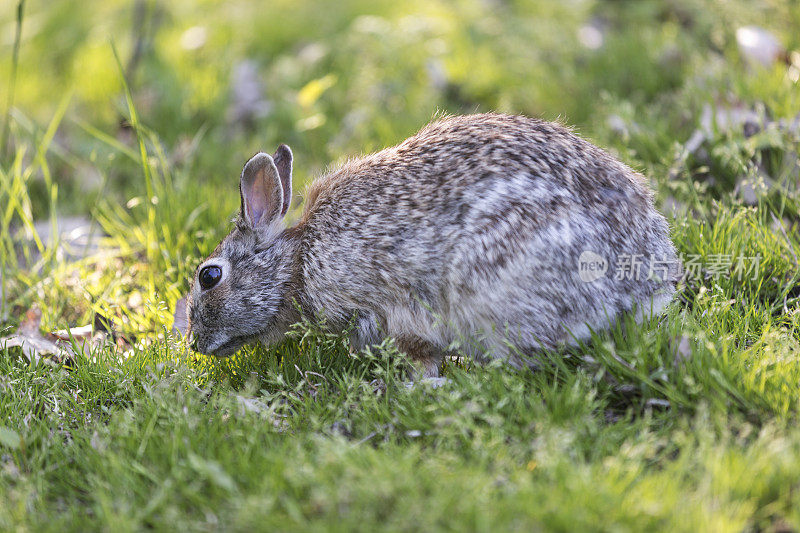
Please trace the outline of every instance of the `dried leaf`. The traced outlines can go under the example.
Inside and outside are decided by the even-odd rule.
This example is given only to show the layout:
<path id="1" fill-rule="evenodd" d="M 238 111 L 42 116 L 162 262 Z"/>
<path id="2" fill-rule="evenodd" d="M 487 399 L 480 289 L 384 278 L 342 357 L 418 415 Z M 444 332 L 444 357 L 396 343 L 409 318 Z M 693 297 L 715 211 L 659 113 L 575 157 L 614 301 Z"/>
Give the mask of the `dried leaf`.
<path id="1" fill-rule="evenodd" d="M 39 361 L 41 355 L 53 355 L 57 357 L 61 357 L 61 350 L 52 342 L 44 338 L 39 332 L 39 327 L 41 320 L 41 312 L 37 307 L 33 307 L 26 312 L 25 316 L 16 333 L 8 337 L 0 338 L 0 347 L 6 348 L 15 347 L 20 347 L 24 356 L 30 361 L 35 362 Z"/>
<path id="2" fill-rule="evenodd" d="M 89 346 L 95 346 L 105 342 L 108 334 L 104 331 L 95 331 L 91 325 L 82 326 L 60 330 L 43 335 L 40 333 L 41 313 L 40 308 L 34 307 L 27 311 L 24 318 L 15 334 L 0 339 L 0 348 L 20 347 L 24 356 L 30 361 L 37 363 L 42 356 L 52 356 L 43 361 L 50 363 L 55 362 L 62 363 L 70 360 L 74 360 L 77 354 L 73 341 L 83 341 L 82 352 Z"/>
<path id="3" fill-rule="evenodd" d="M 40 338 L 19 334 L 13 335 L 0 339 L 0 344 L 3 348 L 20 347 L 23 354 L 29 360 L 33 362 L 38 362 L 41 355 L 53 355 L 60 359 L 62 355 L 62 352 L 57 345 L 41 337 Z"/>
<path id="4" fill-rule="evenodd" d="M 83 326 L 59 330 L 52 332 L 47 336 L 54 340 L 60 340 L 69 342 L 71 338 L 78 339 L 90 339 L 93 335 L 93 328 L 91 324 Z"/>

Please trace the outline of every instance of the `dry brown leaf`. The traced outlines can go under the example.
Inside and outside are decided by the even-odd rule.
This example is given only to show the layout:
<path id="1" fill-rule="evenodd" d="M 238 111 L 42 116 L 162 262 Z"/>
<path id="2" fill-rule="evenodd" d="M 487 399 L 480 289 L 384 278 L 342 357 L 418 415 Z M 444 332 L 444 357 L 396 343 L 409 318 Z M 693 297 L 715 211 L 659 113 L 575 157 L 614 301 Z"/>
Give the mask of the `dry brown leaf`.
<path id="1" fill-rule="evenodd" d="M 47 335 L 54 340 L 60 340 L 69 342 L 71 338 L 78 339 L 91 339 L 93 336 L 93 329 L 92 325 L 86 325 L 67 329 L 57 330 Z"/>
<path id="2" fill-rule="evenodd" d="M 61 349 L 53 343 L 43 338 L 38 338 L 19 334 L 16 334 L 0 339 L 0 344 L 3 348 L 20 347 L 24 356 L 31 361 L 39 363 L 40 355 L 52 355 L 61 360 L 63 355 Z"/>
<path id="3" fill-rule="evenodd" d="M 35 306 L 28 310 L 16 333 L 6 337 L 0 338 L 0 347 L 20 347 L 24 356 L 30 361 L 38 363 L 41 359 L 47 363 L 63 363 L 74 359 L 80 353 L 85 353 L 88 347 L 96 346 L 105 341 L 108 333 L 94 329 L 91 325 L 82 326 L 60 330 L 43 335 L 40 331 L 41 319 L 41 310 Z M 76 352 L 76 346 L 83 340 L 82 346 Z M 43 355 L 49 357 L 42 359 Z"/>
<path id="4" fill-rule="evenodd" d="M 54 356 L 59 361 L 74 356 L 74 353 L 66 353 L 66 350 L 62 351 L 55 343 L 45 338 L 40 334 L 39 329 L 41 318 L 41 312 L 37 307 L 33 307 L 26 312 L 25 317 L 21 323 L 16 333 L 8 337 L 0 338 L 0 346 L 5 348 L 14 347 L 20 347 L 24 356 L 30 361 L 38 363 L 41 356 L 46 355 Z"/>

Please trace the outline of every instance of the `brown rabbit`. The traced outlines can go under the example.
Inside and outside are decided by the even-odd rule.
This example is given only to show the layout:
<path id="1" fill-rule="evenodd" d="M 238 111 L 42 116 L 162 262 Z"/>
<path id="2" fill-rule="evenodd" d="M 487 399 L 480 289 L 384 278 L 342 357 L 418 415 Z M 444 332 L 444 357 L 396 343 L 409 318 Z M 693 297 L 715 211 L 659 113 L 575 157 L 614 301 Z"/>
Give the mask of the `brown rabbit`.
<path id="1" fill-rule="evenodd" d="M 342 330 L 356 317 L 353 345 L 357 349 L 391 335 L 427 376 L 435 376 L 447 348 L 459 338 L 469 356 L 503 358 L 516 365 L 533 362 L 537 351 L 573 341 L 605 327 L 626 310 L 659 313 L 671 299 L 679 266 L 665 219 L 656 210 L 644 178 L 602 150 L 556 124 L 521 116 L 479 114 L 439 119 L 398 145 L 352 161 L 316 180 L 309 188 L 302 218 L 291 229 L 281 226 L 291 199 L 292 152 L 282 144 L 273 156 L 259 152 L 244 167 L 240 181 L 241 211 L 234 229 L 198 268 L 188 300 L 188 316 L 195 350 L 225 357 L 250 342 L 276 343 L 302 314 L 324 314 L 330 327 Z M 625 271 L 612 266 L 636 266 Z"/>

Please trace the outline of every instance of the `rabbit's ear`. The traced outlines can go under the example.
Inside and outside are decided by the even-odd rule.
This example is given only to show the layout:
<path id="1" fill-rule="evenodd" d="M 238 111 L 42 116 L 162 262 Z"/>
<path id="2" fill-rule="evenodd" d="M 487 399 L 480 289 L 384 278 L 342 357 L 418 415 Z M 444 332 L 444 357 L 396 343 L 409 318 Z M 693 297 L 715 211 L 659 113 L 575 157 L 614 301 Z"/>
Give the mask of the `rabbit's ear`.
<path id="1" fill-rule="evenodd" d="M 240 184 L 241 204 L 241 215 L 251 228 L 266 227 L 281 217 L 284 201 L 280 175 L 272 157 L 264 153 L 258 153 L 247 162 L 242 172 Z"/>
<path id="2" fill-rule="evenodd" d="M 277 149 L 273 157 L 280 179 L 283 195 L 283 202 L 281 210 L 281 216 L 285 215 L 290 206 L 292 197 L 292 163 L 293 157 L 292 152 L 287 145 L 281 144 Z"/>

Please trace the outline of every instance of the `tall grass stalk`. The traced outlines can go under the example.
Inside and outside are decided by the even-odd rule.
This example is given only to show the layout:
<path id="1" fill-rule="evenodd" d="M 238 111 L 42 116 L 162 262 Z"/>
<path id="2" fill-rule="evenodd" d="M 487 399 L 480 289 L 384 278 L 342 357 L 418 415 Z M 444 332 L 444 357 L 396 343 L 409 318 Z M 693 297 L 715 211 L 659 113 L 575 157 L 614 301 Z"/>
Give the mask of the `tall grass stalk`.
<path id="1" fill-rule="evenodd" d="M 137 137 L 141 167 L 145 181 L 147 218 L 147 232 L 145 245 L 146 257 L 151 264 L 155 263 L 159 253 L 157 227 L 157 216 L 155 204 L 158 200 L 154 189 L 152 173 L 148 159 L 148 155 L 145 143 L 145 138 L 140 124 L 130 88 L 124 73 L 125 71 L 114 43 L 112 42 L 112 49 L 124 91 L 132 128 L 135 132 Z M 152 294 L 155 289 L 155 277 L 151 268 L 148 272 L 148 288 Z"/>
<path id="2" fill-rule="evenodd" d="M 24 10 L 25 0 L 20 0 L 17 7 L 17 11 L 15 35 L 12 57 L 11 73 L 9 79 L 9 89 L 5 112 L 5 118 L 2 133 L 0 133 L 0 154 L 4 159 L 6 155 L 8 137 L 10 129 L 10 114 L 14 99 L 15 94 L 16 78 L 18 67 L 22 25 L 24 16 Z"/>

